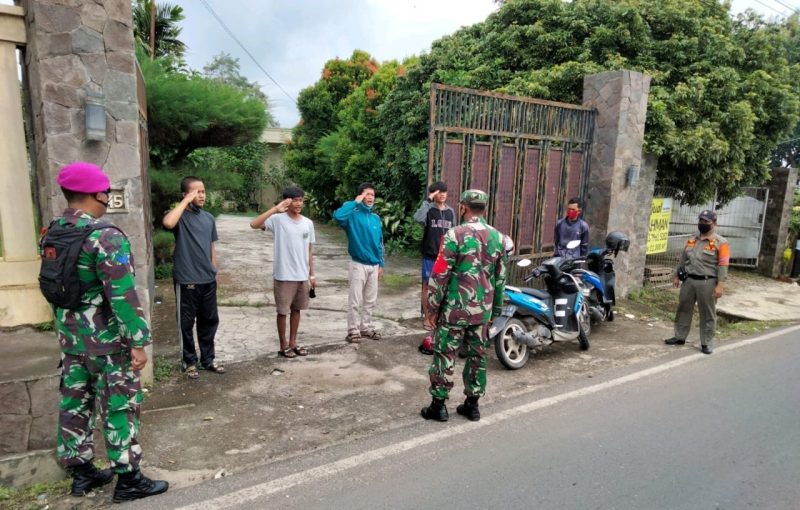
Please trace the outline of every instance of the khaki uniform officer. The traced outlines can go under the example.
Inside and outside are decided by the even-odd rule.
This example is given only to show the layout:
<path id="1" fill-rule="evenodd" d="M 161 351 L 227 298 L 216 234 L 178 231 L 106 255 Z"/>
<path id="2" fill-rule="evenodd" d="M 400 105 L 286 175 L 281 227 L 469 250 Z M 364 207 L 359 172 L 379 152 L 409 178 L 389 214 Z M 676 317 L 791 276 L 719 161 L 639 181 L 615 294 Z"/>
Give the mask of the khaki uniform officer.
<path id="1" fill-rule="evenodd" d="M 695 301 L 698 306 L 700 321 L 700 336 L 703 354 L 712 354 L 716 323 L 716 300 L 723 295 L 723 285 L 727 275 L 730 257 L 729 243 L 726 239 L 716 233 L 717 217 L 715 211 L 705 210 L 700 213 L 698 225 L 699 234 L 691 238 L 687 242 L 674 276 L 673 285 L 681 288 L 674 327 L 674 336 L 664 341 L 670 345 L 683 345 L 690 330 Z M 685 281 L 678 277 L 681 272 L 685 273 Z"/>

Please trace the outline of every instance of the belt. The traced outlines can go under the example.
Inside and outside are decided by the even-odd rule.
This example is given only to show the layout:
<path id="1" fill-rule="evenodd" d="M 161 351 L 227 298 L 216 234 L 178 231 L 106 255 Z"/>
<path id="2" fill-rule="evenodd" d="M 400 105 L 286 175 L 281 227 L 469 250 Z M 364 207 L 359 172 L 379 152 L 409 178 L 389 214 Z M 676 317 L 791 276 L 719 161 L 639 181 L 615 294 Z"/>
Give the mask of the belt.
<path id="1" fill-rule="evenodd" d="M 696 280 L 707 280 L 714 279 L 718 278 L 716 276 L 700 275 L 688 274 L 687 277 Z"/>

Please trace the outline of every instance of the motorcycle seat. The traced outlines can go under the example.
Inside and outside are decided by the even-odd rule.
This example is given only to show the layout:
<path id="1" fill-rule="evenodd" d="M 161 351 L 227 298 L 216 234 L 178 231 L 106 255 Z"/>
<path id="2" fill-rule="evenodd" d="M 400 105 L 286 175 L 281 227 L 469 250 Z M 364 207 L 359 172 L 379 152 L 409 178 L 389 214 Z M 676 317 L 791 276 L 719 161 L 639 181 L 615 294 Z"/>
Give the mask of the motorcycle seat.
<path id="1" fill-rule="evenodd" d="M 547 292 L 542 290 L 531 288 L 522 288 L 521 290 L 524 294 L 528 294 L 541 300 L 546 301 L 550 299 L 550 294 Z"/>

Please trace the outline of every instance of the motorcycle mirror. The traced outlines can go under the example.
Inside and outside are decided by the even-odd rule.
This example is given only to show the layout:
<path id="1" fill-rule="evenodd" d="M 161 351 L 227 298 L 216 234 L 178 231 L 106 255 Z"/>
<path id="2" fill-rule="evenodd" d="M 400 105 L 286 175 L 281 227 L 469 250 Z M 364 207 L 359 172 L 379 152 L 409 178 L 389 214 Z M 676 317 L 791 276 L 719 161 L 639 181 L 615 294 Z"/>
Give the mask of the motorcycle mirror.
<path id="1" fill-rule="evenodd" d="M 580 246 L 581 241 L 577 239 L 575 240 L 569 241 L 566 246 L 567 249 L 574 249 Z"/>
<path id="2" fill-rule="evenodd" d="M 532 263 L 533 262 L 529 259 L 522 259 L 517 262 L 518 267 L 522 267 L 522 268 L 530 266 Z"/>

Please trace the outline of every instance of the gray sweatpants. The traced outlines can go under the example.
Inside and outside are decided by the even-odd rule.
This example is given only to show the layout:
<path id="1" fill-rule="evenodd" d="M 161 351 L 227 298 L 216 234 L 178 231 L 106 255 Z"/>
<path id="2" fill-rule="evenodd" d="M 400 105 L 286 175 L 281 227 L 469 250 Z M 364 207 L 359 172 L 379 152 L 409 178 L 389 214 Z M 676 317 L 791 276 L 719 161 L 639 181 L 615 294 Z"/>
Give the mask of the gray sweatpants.
<path id="1" fill-rule="evenodd" d="M 378 281 L 379 265 L 365 265 L 351 260 L 349 267 L 348 276 L 350 284 L 348 299 L 348 307 L 347 320 L 348 334 L 356 334 L 369 331 L 374 329 L 372 318 L 378 295 Z"/>
<path id="2" fill-rule="evenodd" d="M 717 283 L 717 279 L 701 280 L 688 279 L 681 284 L 678 306 L 674 326 L 674 336 L 678 339 L 686 339 L 691 327 L 694 304 L 697 303 L 699 314 L 699 326 L 701 345 L 713 347 L 717 319 L 716 312 L 716 300 L 712 294 Z"/>

